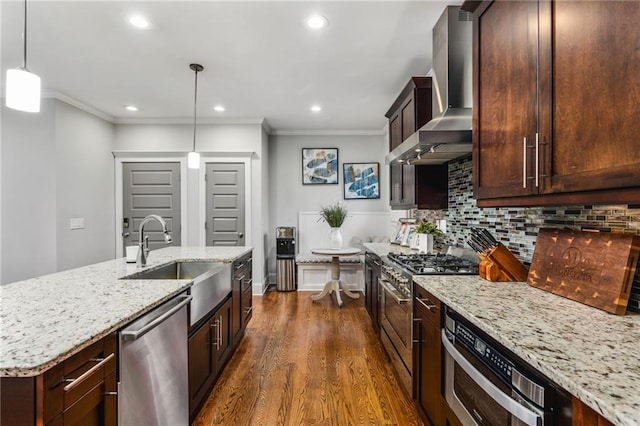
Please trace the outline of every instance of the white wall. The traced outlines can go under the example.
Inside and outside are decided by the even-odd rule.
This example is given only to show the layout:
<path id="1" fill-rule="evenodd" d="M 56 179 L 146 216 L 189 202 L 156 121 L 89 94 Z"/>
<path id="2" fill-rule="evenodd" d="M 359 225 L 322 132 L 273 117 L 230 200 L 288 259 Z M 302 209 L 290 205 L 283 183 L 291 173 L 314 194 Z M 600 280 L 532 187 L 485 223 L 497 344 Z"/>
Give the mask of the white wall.
<path id="1" fill-rule="evenodd" d="M 113 161 L 111 155 L 113 135 L 113 125 L 60 101 L 43 98 L 40 114 L 32 114 L 15 111 L 2 106 L 2 260 L 2 283 L 9 283 L 108 259 L 113 257 Z M 69 217 L 85 217 L 85 229 L 69 231 Z"/>
<path id="2" fill-rule="evenodd" d="M 338 202 L 345 204 L 348 210 L 363 212 L 389 212 L 387 168 L 384 164 L 387 142 L 386 136 L 343 136 L 274 135 L 270 137 L 269 148 L 270 167 L 269 180 L 270 207 L 269 246 L 275 248 L 275 228 L 279 226 L 297 226 L 299 211 L 318 211 L 324 206 Z M 343 195 L 343 163 L 380 162 L 380 198 L 373 200 L 353 200 L 345 201 Z M 339 185 L 302 185 L 302 148 L 338 148 L 339 174 Z M 272 274 L 275 270 L 275 250 L 272 250 L 269 257 L 269 270 Z"/>
<path id="3" fill-rule="evenodd" d="M 114 126 L 110 123 L 62 102 L 57 101 L 55 122 L 56 130 L 56 152 L 57 174 L 56 184 L 57 224 L 57 270 L 65 270 L 114 258 L 114 166 L 112 154 L 114 135 Z M 70 230 L 69 222 L 70 218 L 85 218 L 85 229 Z"/>
<path id="4" fill-rule="evenodd" d="M 2 140 L 0 144 L 2 151 L 2 284 L 55 272 L 56 270 L 56 170 L 55 115 L 56 101 L 43 99 L 41 103 L 41 111 L 37 114 L 25 113 L 6 108 L 3 100 L 2 105 Z"/>

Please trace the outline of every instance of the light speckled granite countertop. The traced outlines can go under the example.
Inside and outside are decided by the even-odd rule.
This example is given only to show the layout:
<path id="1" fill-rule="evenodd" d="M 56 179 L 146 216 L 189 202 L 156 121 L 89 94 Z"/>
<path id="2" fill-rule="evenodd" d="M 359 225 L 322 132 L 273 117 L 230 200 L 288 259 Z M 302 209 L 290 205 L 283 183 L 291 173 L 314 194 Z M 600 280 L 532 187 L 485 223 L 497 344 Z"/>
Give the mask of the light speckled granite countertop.
<path id="1" fill-rule="evenodd" d="M 200 260 L 224 262 L 231 262 L 250 251 L 251 247 L 169 247 L 150 252 L 147 266 L 143 269 L 137 268 L 135 264 L 129 264 L 122 258 L 0 286 L 0 376 L 24 377 L 35 376 L 123 326 L 134 319 L 188 288 L 192 282 L 188 280 L 121 280 L 120 278 L 176 260 Z"/>
<path id="2" fill-rule="evenodd" d="M 521 283 L 490 282 L 475 276 L 431 276 L 414 276 L 416 282 L 550 379 L 565 389 L 616 425 L 640 426 L 640 315 L 631 313 L 624 316 L 617 316 Z M 416 252 L 395 245 L 366 243 L 366 249 L 381 256 L 391 251 Z"/>

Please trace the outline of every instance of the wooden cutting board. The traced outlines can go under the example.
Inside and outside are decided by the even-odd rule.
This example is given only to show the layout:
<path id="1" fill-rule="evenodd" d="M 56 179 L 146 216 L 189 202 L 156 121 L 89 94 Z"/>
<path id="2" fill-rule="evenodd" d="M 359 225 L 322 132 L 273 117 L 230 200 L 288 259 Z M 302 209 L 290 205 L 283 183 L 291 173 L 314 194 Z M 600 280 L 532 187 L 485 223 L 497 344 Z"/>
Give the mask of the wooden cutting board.
<path id="1" fill-rule="evenodd" d="M 640 240 L 632 235 L 549 229 L 544 228 L 539 232 L 527 281 L 530 285 L 606 311 L 614 314 L 623 315 L 626 309 L 640 250 Z"/>

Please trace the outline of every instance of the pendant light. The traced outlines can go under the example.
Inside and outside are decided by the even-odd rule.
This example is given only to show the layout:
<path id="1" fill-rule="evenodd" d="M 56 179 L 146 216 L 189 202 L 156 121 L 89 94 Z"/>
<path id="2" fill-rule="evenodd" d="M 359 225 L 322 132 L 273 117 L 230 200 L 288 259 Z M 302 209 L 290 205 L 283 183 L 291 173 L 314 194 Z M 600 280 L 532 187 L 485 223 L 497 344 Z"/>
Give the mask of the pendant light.
<path id="1" fill-rule="evenodd" d="M 28 70 L 27 65 L 27 1 L 24 1 L 24 21 L 23 44 L 23 66 L 18 68 L 7 70 L 6 77 L 6 106 L 10 108 L 22 111 L 36 113 L 40 111 L 40 99 L 41 81 L 40 77 Z"/>
<path id="2" fill-rule="evenodd" d="M 196 130 L 197 108 L 197 78 L 198 72 L 203 71 L 204 67 L 199 64 L 190 64 L 190 69 L 195 72 L 195 79 L 194 102 L 194 115 L 193 138 L 193 151 L 188 153 L 187 162 L 188 168 L 195 169 L 199 169 L 200 161 L 200 155 L 196 151 Z"/>

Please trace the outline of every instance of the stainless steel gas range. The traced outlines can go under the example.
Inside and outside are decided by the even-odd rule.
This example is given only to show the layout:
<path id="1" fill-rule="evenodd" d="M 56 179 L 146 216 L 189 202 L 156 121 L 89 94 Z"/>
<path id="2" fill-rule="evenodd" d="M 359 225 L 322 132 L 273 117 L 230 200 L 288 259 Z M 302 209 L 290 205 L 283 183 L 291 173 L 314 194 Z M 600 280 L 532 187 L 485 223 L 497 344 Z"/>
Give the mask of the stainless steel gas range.
<path id="1" fill-rule="evenodd" d="M 412 327 L 413 309 L 412 276 L 417 275 L 446 275 L 463 274 L 468 275 L 479 274 L 477 265 L 465 259 L 451 255 L 409 254 L 390 253 L 382 257 L 383 265 L 378 285 L 381 298 L 380 316 L 381 332 L 381 340 L 407 393 L 411 396 L 412 354 Z"/>

